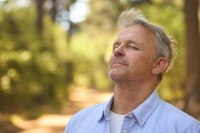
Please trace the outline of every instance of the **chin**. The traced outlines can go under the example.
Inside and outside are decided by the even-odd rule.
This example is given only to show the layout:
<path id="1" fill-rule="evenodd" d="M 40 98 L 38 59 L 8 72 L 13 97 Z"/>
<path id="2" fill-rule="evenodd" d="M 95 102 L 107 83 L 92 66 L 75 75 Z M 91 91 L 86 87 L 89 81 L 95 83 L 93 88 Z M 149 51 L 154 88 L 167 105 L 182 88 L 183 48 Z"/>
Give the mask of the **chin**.
<path id="1" fill-rule="evenodd" d="M 108 75 L 109 78 L 113 81 L 119 80 L 122 79 L 123 76 L 120 74 L 109 72 Z"/>

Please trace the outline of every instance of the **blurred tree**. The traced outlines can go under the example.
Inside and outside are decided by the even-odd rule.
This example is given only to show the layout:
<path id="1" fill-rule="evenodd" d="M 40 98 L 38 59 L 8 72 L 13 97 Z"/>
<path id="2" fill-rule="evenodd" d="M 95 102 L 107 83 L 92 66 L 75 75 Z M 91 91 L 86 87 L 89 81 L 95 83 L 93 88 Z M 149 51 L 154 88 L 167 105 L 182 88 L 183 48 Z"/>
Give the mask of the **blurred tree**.
<path id="1" fill-rule="evenodd" d="M 57 0 L 52 0 L 53 6 L 52 4 L 51 15 L 52 21 L 55 22 L 57 13 L 58 11 L 58 4 Z"/>
<path id="2" fill-rule="evenodd" d="M 71 76 L 73 75 L 71 71 L 72 69 L 68 67 L 71 62 L 70 59 L 69 54 L 66 54 L 66 33 L 57 25 L 52 23 L 51 19 L 45 16 L 43 18 L 44 23 L 43 28 L 43 36 L 42 40 L 40 36 L 37 31 L 35 27 L 35 21 L 37 17 L 34 9 L 31 5 L 30 7 L 18 8 L 14 8 L 11 10 L 3 10 L 7 8 L 1 8 L 0 13 L 0 36 L 0 99 L 0 112 L 7 113 L 15 113 L 26 108 L 32 108 L 36 105 L 47 104 L 53 107 L 58 107 L 62 101 L 62 99 L 67 97 L 67 86 L 71 83 L 73 79 Z"/>
<path id="3" fill-rule="evenodd" d="M 66 12 L 68 13 L 63 15 L 66 15 L 63 17 L 67 18 L 69 25 L 69 29 L 68 31 L 70 36 L 73 29 L 73 24 L 71 20 L 69 18 L 70 9 L 71 5 L 75 3 L 77 1 L 75 0 L 33 0 L 33 2 L 35 2 L 37 14 L 37 20 L 36 22 L 38 31 L 41 35 L 41 33 L 43 29 L 43 17 L 45 13 L 50 15 L 51 18 L 53 22 L 56 22 L 57 20 L 61 21 L 65 21 L 66 20 L 62 20 L 63 13 Z"/>
<path id="4" fill-rule="evenodd" d="M 36 2 L 37 11 L 36 9 L 37 13 L 37 24 L 36 22 L 37 26 L 37 29 L 40 35 L 42 33 L 43 29 L 43 16 L 44 12 L 43 7 L 45 0 L 38 0 L 34 1 Z"/>
<path id="5" fill-rule="evenodd" d="M 187 69 L 186 88 L 186 92 L 185 107 L 185 111 L 194 115 L 196 114 L 194 113 L 200 113 L 200 81 L 200 55 L 200 45 L 199 30 L 198 13 L 198 9 L 199 3 L 198 5 L 198 0 L 194 0 L 190 1 L 191 0 L 185 0 L 185 5 L 184 10 L 185 14 L 186 30 L 186 49 Z M 197 110 L 196 108 L 197 106 Z"/>

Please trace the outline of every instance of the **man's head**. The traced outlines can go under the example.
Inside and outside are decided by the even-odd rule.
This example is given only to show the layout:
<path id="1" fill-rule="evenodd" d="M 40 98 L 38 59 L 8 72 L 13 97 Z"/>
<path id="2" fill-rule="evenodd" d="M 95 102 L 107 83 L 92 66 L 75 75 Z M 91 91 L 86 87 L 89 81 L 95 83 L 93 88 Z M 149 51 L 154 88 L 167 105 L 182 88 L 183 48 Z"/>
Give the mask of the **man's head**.
<path id="1" fill-rule="evenodd" d="M 134 9 L 125 10 L 120 16 L 119 21 L 120 32 L 116 41 L 113 46 L 113 53 L 110 60 L 109 67 L 109 75 L 111 79 L 116 78 L 116 77 L 120 78 L 120 71 L 123 71 L 122 67 L 126 67 L 131 70 L 126 70 L 124 77 L 127 76 L 127 80 L 132 78 L 127 75 L 131 74 L 136 76 L 140 79 L 150 76 L 152 74 L 157 76 L 160 81 L 163 75 L 172 63 L 175 55 L 175 51 L 172 40 L 166 35 L 164 31 L 161 27 L 154 24 L 145 19 L 140 11 Z M 133 44 L 136 49 L 134 50 L 129 50 L 129 45 L 132 47 Z M 122 66 L 116 66 L 115 62 L 120 62 Z M 138 54 L 139 51 L 142 54 Z M 143 54 L 143 56 L 139 56 Z M 138 58 L 139 59 L 133 59 Z"/>

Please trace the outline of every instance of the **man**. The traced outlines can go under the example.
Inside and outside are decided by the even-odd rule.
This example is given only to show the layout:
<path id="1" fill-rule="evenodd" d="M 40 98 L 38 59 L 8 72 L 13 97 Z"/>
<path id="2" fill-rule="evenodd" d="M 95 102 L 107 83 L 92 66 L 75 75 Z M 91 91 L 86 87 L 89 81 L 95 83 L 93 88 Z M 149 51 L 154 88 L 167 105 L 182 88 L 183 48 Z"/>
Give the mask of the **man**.
<path id="1" fill-rule="evenodd" d="M 168 36 L 165 33 L 162 28 L 150 22 L 144 18 L 139 10 L 131 9 L 123 11 L 119 19 L 120 31 L 116 40 L 113 45 L 113 52 L 110 59 L 108 75 L 115 85 L 115 88 L 113 98 L 108 102 L 93 106 L 85 109 L 75 114 L 68 124 L 65 130 L 65 133 L 200 133 L 200 125 L 198 121 L 171 105 L 160 99 L 155 89 L 162 79 L 165 72 L 171 64 L 175 55 L 175 50 L 172 42 Z"/>

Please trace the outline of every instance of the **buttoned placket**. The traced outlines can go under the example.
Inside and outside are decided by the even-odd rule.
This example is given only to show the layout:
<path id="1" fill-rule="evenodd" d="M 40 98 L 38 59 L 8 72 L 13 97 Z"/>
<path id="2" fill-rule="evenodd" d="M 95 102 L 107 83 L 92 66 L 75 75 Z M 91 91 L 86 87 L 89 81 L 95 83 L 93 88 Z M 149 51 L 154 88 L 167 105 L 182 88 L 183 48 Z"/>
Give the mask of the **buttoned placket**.
<path id="1" fill-rule="evenodd" d="M 135 123 L 136 125 L 136 119 L 132 113 L 128 114 L 128 115 L 124 117 L 124 119 L 121 130 L 121 133 L 130 133 L 130 129 L 132 129 L 134 125 Z"/>

